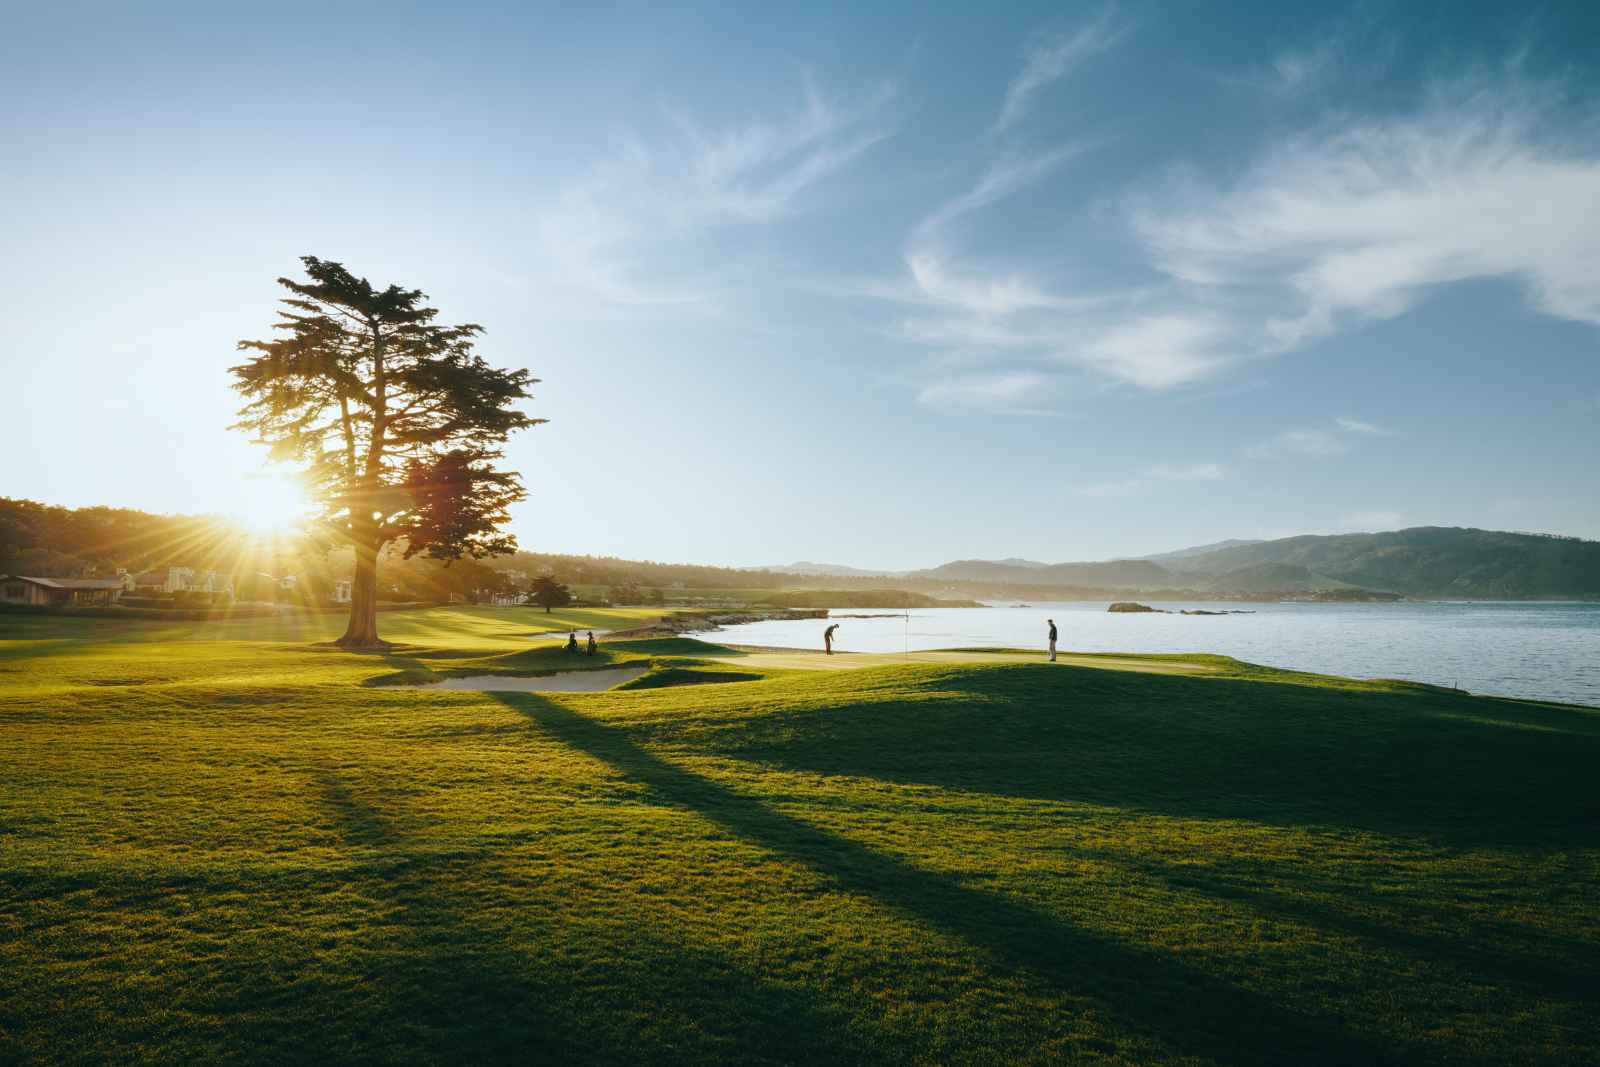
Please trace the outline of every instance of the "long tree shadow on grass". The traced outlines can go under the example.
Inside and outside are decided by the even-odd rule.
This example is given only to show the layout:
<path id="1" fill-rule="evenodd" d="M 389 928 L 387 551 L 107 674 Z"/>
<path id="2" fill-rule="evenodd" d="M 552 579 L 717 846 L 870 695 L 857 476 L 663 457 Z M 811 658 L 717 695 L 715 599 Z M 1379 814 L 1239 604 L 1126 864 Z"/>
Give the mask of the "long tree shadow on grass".
<path id="1" fill-rule="evenodd" d="M 666 1063 L 680 1061 L 688 1049 L 727 1063 L 861 1063 L 865 1053 L 852 1045 L 841 1022 L 795 992 L 757 981 L 726 958 L 658 939 L 647 929 L 636 929 L 612 948 L 608 983 L 598 988 L 554 943 L 586 935 L 545 925 L 530 942 L 526 928 L 510 934 L 481 925 L 463 894 L 483 896 L 482 884 L 495 884 L 498 848 L 447 848 L 442 853 L 411 847 L 378 808 L 357 794 L 341 774 L 325 768 L 315 774 L 326 805 L 349 845 L 376 852 L 387 869 L 371 882 L 398 910 L 403 929 L 400 943 L 371 957 L 383 967 L 375 977 L 390 996 L 385 1011 L 355 1014 L 355 1030 L 344 1036 L 363 1059 L 386 1059 L 380 1051 L 398 1045 L 407 1058 L 428 1062 Z"/>
<path id="2" fill-rule="evenodd" d="M 1328 826 L 1423 835 L 1453 846 L 1568 847 L 1600 843 L 1600 792 L 1592 788 L 1594 768 L 1600 765 L 1600 712 L 1414 690 L 1374 691 L 1060 667 L 966 669 L 923 677 L 913 698 L 776 713 L 731 724 L 723 736 L 701 739 L 712 751 L 789 769 L 1047 800 L 1080 801 L 1189 818 L 1235 818 L 1280 825 Z"/>
<path id="3" fill-rule="evenodd" d="M 1366 897 L 1346 883 L 1320 884 L 1308 879 L 1295 879 L 1288 864 L 1273 864 L 1270 878 L 1246 864 L 1180 865 L 1162 863 L 1119 850 L 1077 850 L 1081 857 L 1100 859 L 1164 883 L 1171 890 L 1239 902 L 1260 913 L 1367 941 L 1414 959 L 1468 973 L 1476 986 L 1518 985 L 1530 990 L 1539 998 L 1587 1003 L 1600 991 L 1600 967 L 1594 962 L 1591 942 L 1563 938 L 1511 921 L 1421 907 L 1383 921 L 1362 912 L 1365 904 L 1392 914 L 1404 908 L 1390 897 Z M 1295 892 L 1278 888 L 1287 878 Z M 1453 923 L 1455 928 L 1437 929 L 1440 921 Z M 1573 872 L 1572 881 L 1579 882 L 1583 875 Z"/>
<path id="4" fill-rule="evenodd" d="M 613 767 L 646 786 L 665 804 L 692 810 L 738 836 L 828 877 L 843 889 L 863 894 L 964 941 L 1008 967 L 1032 976 L 1063 992 L 1098 999 L 1115 1020 L 1136 1033 L 1159 1038 L 1181 1055 L 1200 1056 L 1231 1064 L 1375 1064 L 1405 1061 L 1404 1049 L 1386 1047 L 1349 1029 L 1339 1019 L 1300 1012 L 1159 953 L 1136 948 L 1070 925 L 1017 901 L 963 885 L 948 876 L 925 870 L 774 810 L 765 803 L 669 763 L 636 744 L 623 729 L 607 725 L 533 694 L 493 693 L 495 700 L 526 715 L 540 730 Z"/>

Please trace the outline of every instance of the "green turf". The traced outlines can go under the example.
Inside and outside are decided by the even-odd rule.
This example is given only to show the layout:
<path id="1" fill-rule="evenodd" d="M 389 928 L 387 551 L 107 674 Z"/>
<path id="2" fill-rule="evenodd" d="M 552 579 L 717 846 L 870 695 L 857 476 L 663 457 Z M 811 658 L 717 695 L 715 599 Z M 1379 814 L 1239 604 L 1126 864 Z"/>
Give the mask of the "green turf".
<path id="1" fill-rule="evenodd" d="M 650 660 L 643 687 L 588 695 L 417 691 L 369 683 L 402 672 L 537 673 L 565 660 L 528 639 L 542 612 L 440 609 L 383 615 L 385 636 L 409 646 L 379 657 L 316 650 L 338 620 L 171 624 L 17 616 L 0 617 L 0 1062 L 568 1062 L 1321 1064 L 1597 1063 L 1600 938 L 1600 711 L 1297 675 L 1209 659 L 1219 675 L 1181 676 L 1045 665 L 913 664 L 835 671 L 745 669 L 695 641 L 606 642 L 607 662 Z M 561 624 L 613 628 L 595 611 Z"/>

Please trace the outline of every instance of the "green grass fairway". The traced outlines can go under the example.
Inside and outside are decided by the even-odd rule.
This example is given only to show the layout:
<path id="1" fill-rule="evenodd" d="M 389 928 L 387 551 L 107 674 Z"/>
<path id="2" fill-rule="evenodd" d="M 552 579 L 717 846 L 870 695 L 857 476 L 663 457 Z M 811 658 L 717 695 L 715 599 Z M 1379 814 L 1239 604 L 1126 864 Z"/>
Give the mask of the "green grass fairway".
<path id="1" fill-rule="evenodd" d="M 407 647 L 368 657 L 312 648 L 340 631 L 337 617 L 182 624 L 0 615 L 0 1063 L 647 1063 L 1596 1064 L 1600 1055 L 1600 711 L 1270 671 L 1215 657 L 1095 657 L 1051 666 L 1021 654 L 837 658 L 858 669 L 808 670 L 805 654 L 752 654 L 681 638 L 612 643 L 584 667 L 649 662 L 652 671 L 623 690 L 565 695 L 424 691 L 393 685 L 452 674 L 549 672 L 575 663 L 535 632 L 562 626 L 615 629 L 654 612 L 459 609 L 384 613 L 384 636 Z"/>
<path id="2" fill-rule="evenodd" d="M 840 670 L 900 664 L 1049 664 L 1045 652 L 1010 649 L 975 649 L 920 651 L 904 653 L 866 653 L 840 652 L 828 655 L 821 651 L 803 650 L 781 650 L 742 646 L 725 653 L 712 654 L 708 658 L 748 668 L 826 670 Z M 1237 665 L 1217 657 L 1189 656 L 1112 655 L 1093 653 L 1061 653 L 1054 664 L 1158 674 L 1212 674 L 1228 671 Z"/>

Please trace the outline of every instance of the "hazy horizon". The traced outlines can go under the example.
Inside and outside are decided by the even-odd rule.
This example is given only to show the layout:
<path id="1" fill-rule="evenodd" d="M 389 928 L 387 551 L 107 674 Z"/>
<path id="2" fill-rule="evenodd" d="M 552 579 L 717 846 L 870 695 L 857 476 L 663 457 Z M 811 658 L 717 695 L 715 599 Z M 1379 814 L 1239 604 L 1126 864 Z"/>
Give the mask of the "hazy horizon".
<path id="1" fill-rule="evenodd" d="M 670 557 L 646 550 L 630 557 L 615 553 L 571 552 L 521 543 L 516 551 L 537 554 L 606 557 L 671 565 L 709 566 L 738 570 L 766 570 L 781 571 L 795 567 L 842 568 L 858 571 L 865 575 L 900 576 L 937 568 L 949 563 L 976 562 L 1046 566 L 1068 564 L 1152 560 L 1162 561 L 1164 557 L 1235 545 L 1246 545 L 1291 538 L 1394 533 L 1420 527 L 1406 527 L 1398 530 L 1350 530 L 1332 534 L 1318 531 L 1304 531 L 1267 538 L 1222 538 L 1212 542 L 1187 542 L 1133 555 L 1115 555 L 1099 557 L 1047 558 L 1024 557 L 995 550 L 982 555 L 943 558 L 896 565 L 864 566 L 848 560 L 800 558 L 789 560 L 768 560 L 758 563 L 737 563 L 714 559 Z M 1474 528 L 1496 533 L 1540 537 L 1577 537 L 1556 531 L 1544 531 Z M 208 518 L 237 523 L 236 518 L 220 514 L 163 513 L 173 518 Z M 246 534 L 268 540 L 280 535 L 297 542 L 302 534 L 298 531 L 265 532 L 253 533 L 247 530 Z M 117 504 L 105 504 L 92 506 L 125 507 Z M 332 550 L 349 552 L 348 547 Z M 1583 542 L 1597 539 L 1577 538 Z"/>
<path id="2" fill-rule="evenodd" d="M 234 342 L 267 335 L 284 276 L 308 253 L 429 293 L 444 322 L 482 322 L 484 358 L 542 378 L 528 412 L 551 423 L 514 437 L 505 457 L 530 490 L 512 525 L 526 550 L 763 567 L 805 561 L 901 571 L 962 559 L 1098 560 L 1144 556 L 1209 542 L 1439 525 L 1600 537 L 1600 359 L 1600 214 L 1600 72 L 1587 51 L 1600 32 L 1596 5 L 1326 4 L 1307 10 L 1125 3 L 933 12 L 914 5 L 734 16 L 740 8 L 619 6 L 605 14 L 463 5 L 447 11 L 282 6 L 269 16 L 162 7 L 10 11 L 0 62 L 14 156 L 3 173 L 5 364 L 17 401 L 0 426 L 8 495 L 68 506 L 113 505 L 167 513 L 248 513 L 283 496 L 259 449 L 232 430 Z"/>

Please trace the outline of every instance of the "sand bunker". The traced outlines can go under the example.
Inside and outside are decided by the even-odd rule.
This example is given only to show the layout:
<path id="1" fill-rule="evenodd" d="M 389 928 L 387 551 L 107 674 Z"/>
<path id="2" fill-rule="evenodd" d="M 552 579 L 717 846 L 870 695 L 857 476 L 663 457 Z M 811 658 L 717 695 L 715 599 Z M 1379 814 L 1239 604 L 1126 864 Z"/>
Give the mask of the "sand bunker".
<path id="1" fill-rule="evenodd" d="M 594 692 L 604 690 L 642 676 L 649 668 L 642 666 L 565 672 L 545 676 L 523 677 L 504 675 L 481 675 L 449 678 L 442 681 L 411 686 L 406 688 L 490 691 L 501 692 Z"/>

